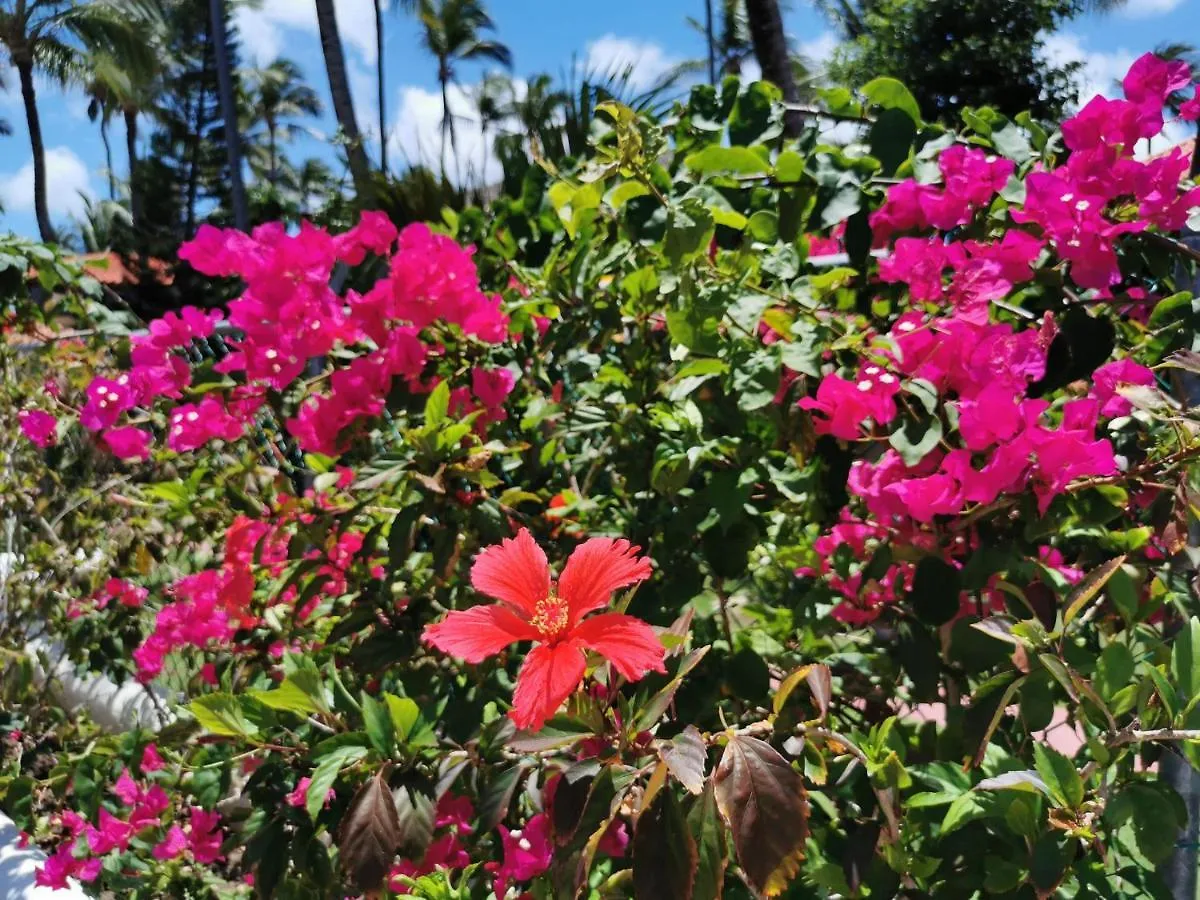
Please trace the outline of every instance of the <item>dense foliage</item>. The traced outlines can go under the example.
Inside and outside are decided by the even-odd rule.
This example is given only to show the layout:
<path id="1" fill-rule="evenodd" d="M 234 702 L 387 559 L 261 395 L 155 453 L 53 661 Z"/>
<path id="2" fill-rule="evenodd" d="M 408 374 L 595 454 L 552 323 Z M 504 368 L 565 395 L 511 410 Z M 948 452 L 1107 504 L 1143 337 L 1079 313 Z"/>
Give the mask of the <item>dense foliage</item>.
<path id="1" fill-rule="evenodd" d="M 1186 67 L 1147 56 L 1133 66 L 1122 100 L 1096 99 L 1061 128 L 984 108 L 968 110 L 958 132 L 922 121 L 914 96 L 891 78 L 823 95 L 829 114 L 861 123 L 859 141 L 822 145 L 817 127 L 786 140 L 775 89 L 764 83 L 699 87 L 663 122 L 616 103 L 601 104 L 591 151 L 572 168 L 534 167 L 492 206 L 401 229 L 373 212 L 342 233 L 266 224 L 250 234 L 204 227 L 179 257 L 236 295 L 222 310 L 182 309 L 113 344 L 109 333 L 6 355 L 5 414 L 28 440 L 4 448 L 11 565 L 7 646 L 21 646 L 43 623 L 80 668 L 144 682 L 175 717 L 164 729 L 105 735 L 41 697 L 20 652 L 9 663 L 0 804 L 51 856 L 40 878 L 128 896 L 341 897 L 356 890 L 432 897 L 1165 896 L 1153 869 L 1172 849 L 1183 807 L 1150 768 L 1163 751 L 1196 756 L 1200 636 L 1186 535 L 1196 505 L 1190 470 L 1200 446 L 1171 376 L 1197 370 L 1190 252 L 1177 240 L 1199 198 L 1182 151 L 1135 159 L 1138 143 L 1162 130 L 1165 98 L 1191 82 Z M 69 565 L 83 540 L 89 565 Z"/>
<path id="2" fill-rule="evenodd" d="M 1045 38 L 1082 11 L 1078 0 L 988 0 L 966 3 L 951 0 L 872 0 L 855 4 L 826 4 L 837 11 L 835 19 L 847 40 L 836 52 L 828 73 L 835 83 L 860 86 L 881 75 L 897 78 L 909 88 L 927 118 L 953 123 L 964 108 L 989 106 L 1011 116 L 1027 110 L 1039 117 L 1059 118 L 1076 103 L 1076 77 L 1082 64 L 1047 59 Z"/>

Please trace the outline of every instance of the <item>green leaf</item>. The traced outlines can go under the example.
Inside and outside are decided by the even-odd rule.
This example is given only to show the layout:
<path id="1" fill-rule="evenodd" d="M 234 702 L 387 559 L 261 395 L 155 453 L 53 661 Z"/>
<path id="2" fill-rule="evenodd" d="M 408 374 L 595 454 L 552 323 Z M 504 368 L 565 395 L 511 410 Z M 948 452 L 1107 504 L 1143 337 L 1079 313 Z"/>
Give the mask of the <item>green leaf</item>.
<path id="1" fill-rule="evenodd" d="M 947 810 L 941 824 L 941 834 L 943 838 L 954 831 L 971 821 L 985 817 L 989 812 L 989 808 L 985 803 L 984 799 L 974 792 L 967 792 L 955 799 Z"/>
<path id="2" fill-rule="evenodd" d="M 321 757 L 313 771 L 306 795 L 306 807 L 311 819 L 315 820 L 323 807 L 328 792 L 335 782 L 341 769 L 357 762 L 367 756 L 368 748 L 361 745 L 343 745 L 335 747 L 329 752 Z"/>
<path id="3" fill-rule="evenodd" d="M 938 557 L 925 556 L 917 565 L 909 595 L 914 610 L 920 619 L 932 625 L 942 625 L 955 617 L 960 609 L 961 577 L 959 571 Z"/>
<path id="4" fill-rule="evenodd" d="M 779 238 L 779 217 L 776 212 L 768 210 L 759 210 L 750 216 L 745 229 L 755 240 L 765 243 L 775 243 Z"/>
<path id="5" fill-rule="evenodd" d="M 248 737 L 258 735 L 262 722 L 261 712 L 255 710 L 253 704 L 258 703 L 250 696 L 238 697 L 225 693 L 215 693 L 200 697 L 188 704 L 187 708 L 203 728 L 214 735 Z"/>
<path id="6" fill-rule="evenodd" d="M 769 162 L 761 155 L 748 147 L 742 146 L 730 146 L 710 145 L 699 151 L 688 155 L 684 161 L 685 166 L 700 174 L 711 174 L 717 172 L 742 175 L 767 174 L 771 169 Z"/>
<path id="7" fill-rule="evenodd" d="M 911 92 L 898 80 L 888 77 L 878 77 L 869 82 L 860 89 L 861 93 L 872 105 L 885 109 L 894 109 L 902 111 L 917 125 L 921 124 L 921 115 L 919 107 Z"/>
<path id="8" fill-rule="evenodd" d="M 1186 706 L 1200 691 L 1200 618 L 1192 617 L 1188 622 L 1177 634 L 1173 642 L 1170 672 L 1181 705 Z"/>
<path id="9" fill-rule="evenodd" d="M 777 181 L 789 184 L 799 182 L 803 177 L 806 165 L 806 161 L 804 157 L 792 150 L 786 150 L 780 153 L 776 161 L 775 174 Z"/>
<path id="10" fill-rule="evenodd" d="M 1058 805 L 1074 810 L 1082 804 L 1085 794 L 1085 789 L 1079 774 L 1071 760 L 1048 746 L 1039 742 L 1034 744 L 1035 764 L 1038 773 L 1047 786 L 1051 799 Z"/>
<path id="11" fill-rule="evenodd" d="M 879 159 L 881 166 L 880 174 L 890 176 L 907 160 L 914 141 L 917 135 L 917 128 L 911 116 L 904 110 L 893 108 L 882 111 L 872 126 L 868 138 L 871 155 Z"/>
<path id="12" fill-rule="evenodd" d="M 425 426 L 439 426 L 445 422 L 448 415 L 450 392 L 449 381 L 443 380 L 434 389 L 427 398 L 425 406 Z"/>
<path id="13" fill-rule="evenodd" d="M 643 183 L 638 181 L 626 180 L 615 186 L 608 194 L 607 201 L 610 206 L 617 210 L 621 209 L 628 201 L 638 197 L 649 195 L 650 189 Z"/>
<path id="14" fill-rule="evenodd" d="M 661 769 L 651 780 L 635 823 L 632 841 L 634 898 L 641 900 L 691 900 L 698 862 L 697 848 L 678 801 L 670 788 L 663 785 L 660 775 L 665 775 Z"/>
<path id="15" fill-rule="evenodd" d="M 764 741 L 742 735 L 733 735 L 713 776 L 717 804 L 731 832 L 739 863 L 751 886 L 763 895 L 774 896 L 782 892 L 799 871 L 808 834 L 808 804 L 801 777 L 777 751 Z"/>
<path id="16" fill-rule="evenodd" d="M 324 696 L 324 688 L 318 672 L 300 670 L 284 679 L 277 688 L 269 691 L 256 691 L 251 694 L 256 700 L 273 709 L 292 712 L 303 715 L 328 712 L 328 706 Z"/>
<path id="17" fill-rule="evenodd" d="M 688 824 L 696 845 L 698 858 L 692 900 L 718 900 L 722 895 L 725 869 L 727 864 L 726 847 L 723 823 L 716 801 L 713 783 L 710 778 L 705 784 L 703 793 L 697 798 L 688 815 Z"/>
<path id="18" fill-rule="evenodd" d="M 905 417 L 901 426 L 889 436 L 889 444 L 900 454 L 906 465 L 914 467 L 939 445 L 944 432 L 939 418 L 917 420 Z"/>
<path id="19" fill-rule="evenodd" d="M 681 660 L 679 667 L 670 681 L 652 697 L 638 713 L 637 726 L 638 731 L 644 731 L 653 728 L 667 709 L 687 674 L 704 658 L 710 648 L 706 645 L 692 650 Z"/>
<path id="20" fill-rule="evenodd" d="M 711 239 L 714 227 L 713 216 L 702 204 L 694 200 L 686 200 L 670 209 L 663 245 L 664 253 L 674 266 L 678 266 L 705 251 Z"/>
<path id="21" fill-rule="evenodd" d="M 1149 784 L 1132 783 L 1124 786 L 1117 792 L 1106 806 L 1104 812 L 1104 820 L 1114 831 L 1126 822 L 1130 823 L 1137 847 L 1150 863 L 1157 864 L 1167 859 L 1175 848 L 1176 837 L 1182 824 L 1177 818 L 1174 805 L 1167 800 L 1157 787 Z"/>
<path id="22" fill-rule="evenodd" d="M 390 715 L 388 706 L 363 691 L 361 698 L 361 705 L 364 722 L 364 728 L 373 746 L 386 757 L 391 755 L 395 747 L 396 732 Z"/>
<path id="23" fill-rule="evenodd" d="M 1128 647 L 1113 640 L 1101 653 L 1097 662 L 1097 669 L 1094 684 L 1101 697 L 1109 701 L 1123 688 L 1129 683 L 1133 676 L 1136 664 L 1133 654 Z"/>
<path id="24" fill-rule="evenodd" d="M 396 696 L 386 692 L 383 697 L 395 732 L 401 743 L 407 743 L 420 717 L 420 711 L 418 705 L 410 698 Z"/>

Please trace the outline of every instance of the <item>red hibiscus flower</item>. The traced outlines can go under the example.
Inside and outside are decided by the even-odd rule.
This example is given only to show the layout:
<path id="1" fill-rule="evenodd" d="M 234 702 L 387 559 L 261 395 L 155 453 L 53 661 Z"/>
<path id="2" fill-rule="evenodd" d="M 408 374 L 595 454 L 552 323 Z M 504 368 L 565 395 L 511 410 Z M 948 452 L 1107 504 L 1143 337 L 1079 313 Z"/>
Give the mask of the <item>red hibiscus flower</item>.
<path id="1" fill-rule="evenodd" d="M 629 615 L 608 612 L 585 619 L 588 614 L 607 605 L 614 590 L 642 581 L 651 575 L 650 560 L 636 556 L 639 549 L 625 540 L 593 538 L 576 547 L 555 584 L 544 553 L 525 528 L 517 536 L 481 551 L 475 559 L 470 578 L 475 589 L 502 602 L 449 613 L 443 621 L 427 627 L 422 639 L 442 651 L 476 664 L 516 642 L 528 639 L 537 642 L 527 656 L 518 676 L 510 715 L 519 728 L 538 729 L 581 683 L 586 670 L 585 648 L 601 654 L 625 679 L 637 680 L 650 671 L 663 671 L 664 648 L 648 624 Z"/>

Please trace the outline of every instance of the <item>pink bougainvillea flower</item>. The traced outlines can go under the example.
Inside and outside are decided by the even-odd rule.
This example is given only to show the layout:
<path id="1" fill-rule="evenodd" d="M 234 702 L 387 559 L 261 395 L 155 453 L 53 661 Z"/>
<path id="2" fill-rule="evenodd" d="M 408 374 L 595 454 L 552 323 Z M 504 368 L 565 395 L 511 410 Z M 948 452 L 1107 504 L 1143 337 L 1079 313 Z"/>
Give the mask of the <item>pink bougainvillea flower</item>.
<path id="1" fill-rule="evenodd" d="M 154 772 L 165 768 L 165 762 L 159 753 L 155 744 L 151 743 L 144 748 L 140 763 L 140 767 L 144 773 Z"/>
<path id="2" fill-rule="evenodd" d="M 183 854 L 188 846 L 187 836 L 179 825 L 173 825 L 163 840 L 153 848 L 152 854 L 155 859 L 164 861 L 174 859 Z"/>
<path id="3" fill-rule="evenodd" d="M 1122 385 L 1151 386 L 1155 385 L 1155 376 L 1151 370 L 1130 359 L 1121 359 L 1106 364 L 1096 369 L 1093 375 L 1093 383 L 1092 396 L 1101 403 L 1099 413 L 1107 417 L 1127 416 L 1132 410 L 1132 405 L 1128 399 L 1120 394 L 1118 389 Z"/>
<path id="4" fill-rule="evenodd" d="M 131 426 L 127 426 L 110 430 L 104 433 L 103 440 L 113 454 L 121 459 L 145 460 L 149 458 L 149 448 L 151 437 L 149 433 L 143 429 Z"/>
<path id="5" fill-rule="evenodd" d="M 39 447 L 44 449 L 54 445 L 57 441 L 57 420 L 53 415 L 42 410 L 22 410 L 18 415 L 20 429 L 26 438 Z"/>
<path id="6" fill-rule="evenodd" d="M 202 865 L 208 865 L 222 858 L 220 851 L 223 835 L 220 825 L 220 814 L 214 811 L 210 812 L 193 806 L 190 811 L 188 840 L 191 853 L 196 862 Z"/>
<path id="7" fill-rule="evenodd" d="M 610 612 L 584 619 L 590 613 L 607 605 L 614 590 L 644 581 L 651 573 L 650 560 L 636 555 L 639 549 L 625 540 L 593 538 L 576 547 L 555 584 L 544 553 L 525 528 L 517 536 L 481 551 L 475 560 L 470 578 L 475 589 L 502 602 L 450 613 L 442 622 L 426 627 L 423 639 L 438 649 L 476 664 L 520 640 L 536 641 L 518 675 L 511 716 L 518 727 L 538 729 L 582 682 L 586 669 L 585 648 L 604 656 L 618 673 L 633 682 L 650 671 L 663 671 L 664 648 L 648 624 L 631 616 Z"/>
<path id="8" fill-rule="evenodd" d="M 298 781 L 294 789 L 285 796 L 285 802 L 290 806 L 294 808 L 302 808 L 306 806 L 308 789 L 311 782 L 311 777 L 307 776 L 303 776 Z M 325 803 L 326 807 L 336 797 L 336 793 L 333 789 L 329 789 L 326 794 Z"/>
<path id="9" fill-rule="evenodd" d="M 548 869 L 554 855 L 554 844 L 550 834 L 549 816 L 545 813 L 539 813 L 528 820 L 524 828 L 510 831 L 503 826 L 499 826 L 503 851 L 503 863 L 490 863 L 486 866 L 494 874 L 494 889 L 496 897 L 506 897 L 509 883 L 527 881 L 542 874 Z"/>

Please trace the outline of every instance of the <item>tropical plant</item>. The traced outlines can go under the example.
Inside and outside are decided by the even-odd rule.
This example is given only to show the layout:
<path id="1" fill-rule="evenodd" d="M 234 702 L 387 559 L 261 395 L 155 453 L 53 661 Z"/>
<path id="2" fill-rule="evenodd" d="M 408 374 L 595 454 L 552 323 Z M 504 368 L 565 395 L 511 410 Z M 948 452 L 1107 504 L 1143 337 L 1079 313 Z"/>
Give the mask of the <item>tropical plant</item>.
<path id="1" fill-rule="evenodd" d="M 769 83 L 698 85 L 662 119 L 602 101 L 586 154 L 532 166 L 487 210 L 459 207 L 402 229 L 382 213 L 327 212 L 335 227 L 202 228 L 179 254 L 206 281 L 237 284 L 220 308 L 186 307 L 137 331 L 90 305 L 69 310 L 105 338 L 37 342 L 29 364 L 0 342 L 0 468 L 0 535 L 6 540 L 0 663 L 1 806 L 49 855 L 39 877 L 49 887 L 77 879 L 96 897 L 470 897 L 796 898 L 883 897 L 1167 900 L 1157 866 L 1174 851 L 1187 808 L 1155 769 L 1171 754 L 1200 766 L 1200 618 L 1195 591 L 1200 428 L 1175 385 L 1197 374 L 1196 257 L 1180 239 L 1200 200 L 1181 149 L 1150 159 L 1139 152 L 1178 90 L 1182 118 L 1200 118 L 1187 67 L 1147 55 L 1129 70 L 1122 99 L 1100 98 L 1053 130 L 1029 115 L 971 108 L 956 129 L 924 119 L 913 95 L 892 79 L 821 94 L 828 115 L 869 123 L 845 148 L 828 145 L 811 123 L 796 140 L 784 133 L 782 93 Z M 139 728 L 106 735 L 84 714 L 67 715 L 33 676 L 52 662 L 22 652 L 42 632 L 61 645 L 65 671 L 138 679 L 160 695 L 171 725 L 152 707 Z M 53 250 L 10 239 L 0 243 L 0 296 L 20 335 L 65 313 L 74 273 Z M 451 184 L 426 171 L 413 178 L 413 196 L 435 202 Z"/>
<path id="2" fill-rule="evenodd" d="M 784 28 L 778 0 L 743 0 L 747 26 L 753 48 L 764 78 L 781 88 L 785 102 L 800 103 L 800 95 L 796 84 L 788 38 Z M 789 116 L 786 121 L 788 129 L 795 131 L 797 119 L 793 116 Z"/>
<path id="3" fill-rule="evenodd" d="M 447 150 L 457 151 L 457 140 L 449 93 L 452 86 L 457 86 L 457 66 L 466 61 L 492 61 L 508 67 L 512 61 L 510 50 L 503 43 L 483 36 L 485 32 L 493 31 L 495 27 L 481 0 L 420 0 L 419 12 L 421 41 L 424 48 L 436 61 L 443 108 L 441 165 L 444 179 Z"/>
<path id="4" fill-rule="evenodd" d="M 894 77 L 907 85 L 928 115 L 950 123 L 967 107 L 990 106 L 1011 115 L 1027 110 L 1039 117 L 1056 118 L 1075 103 L 1078 63 L 1054 63 L 1042 51 L 1045 37 L 1079 13 L 1080 5 L 1072 0 L 969 0 L 871 0 L 857 3 L 843 2 L 823 4 L 846 41 L 835 53 L 828 70 L 833 81 L 858 88 L 879 76 Z"/>
<path id="5" fill-rule="evenodd" d="M 38 72 L 58 83 L 86 83 L 89 70 L 89 52 L 102 52 L 107 59 L 119 59 L 132 66 L 148 65 L 156 49 L 146 36 L 155 34 L 156 11 L 151 0 L 88 0 L 84 2 L 66 2 L 62 0 L 11 0 L 0 6 L 0 41 L 18 75 L 33 157 L 34 207 L 39 230 L 43 240 L 52 242 L 55 233 L 49 216 L 45 163 L 45 150 L 37 104 L 34 74 Z"/>
<path id="6" fill-rule="evenodd" d="M 498 129 L 513 113 L 516 101 L 512 81 L 506 74 L 492 72 L 485 74 L 472 91 L 472 97 L 481 132 L 481 156 L 478 173 L 479 184 L 481 188 L 486 187 L 486 172 L 488 160 L 491 153 L 491 141 Z"/>
<path id="7" fill-rule="evenodd" d="M 265 168 L 267 182 L 274 185 L 278 182 L 280 157 L 279 144 L 292 139 L 300 127 L 291 120 L 320 116 L 324 108 L 316 92 L 304 82 L 300 69 L 293 61 L 281 58 L 262 68 L 243 73 L 242 79 L 246 94 L 243 107 L 249 114 L 251 121 L 246 137 L 248 141 L 258 141 L 265 144 L 267 163 Z"/>
<path id="8" fill-rule="evenodd" d="M 346 154 L 356 193 L 363 204 L 370 203 L 373 190 L 370 166 L 361 134 L 358 127 L 346 67 L 345 57 L 338 27 L 337 17 L 333 0 L 315 0 L 319 33 L 329 81 L 334 111 L 341 133 L 342 147 Z M 381 142 L 387 138 L 381 135 Z M 380 103 L 381 113 L 384 104 Z"/>
<path id="9" fill-rule="evenodd" d="M 114 250 L 132 250 L 130 236 L 134 223 L 130 209 L 125 204 L 113 199 L 94 200 L 84 195 L 81 199 L 83 206 L 82 217 L 75 219 L 74 224 L 79 246 L 84 252 L 93 253 Z"/>

